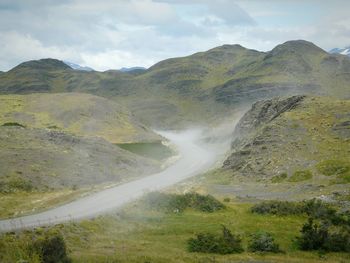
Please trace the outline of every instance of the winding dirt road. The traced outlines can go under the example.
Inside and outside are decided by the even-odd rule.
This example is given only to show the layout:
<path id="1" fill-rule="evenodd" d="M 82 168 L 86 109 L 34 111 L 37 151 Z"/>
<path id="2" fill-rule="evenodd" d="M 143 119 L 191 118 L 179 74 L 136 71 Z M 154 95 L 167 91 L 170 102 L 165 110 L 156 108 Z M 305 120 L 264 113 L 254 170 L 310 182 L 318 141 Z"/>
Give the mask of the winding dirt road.
<path id="1" fill-rule="evenodd" d="M 147 192 L 161 189 L 170 186 L 187 178 L 193 176 L 210 168 L 217 161 L 217 153 L 198 143 L 200 132 L 195 130 L 191 130 L 179 133 L 167 132 L 160 132 L 162 136 L 166 137 L 172 144 L 176 146 L 180 157 L 175 163 L 166 169 L 159 173 L 155 174 L 111 188 L 98 192 L 58 207 L 36 214 L 10 219 L 0 220 L 0 232 L 8 231 L 25 228 L 30 228 L 38 226 L 60 223 L 72 220 L 77 220 L 96 216 L 120 207 L 125 204 L 135 199 L 140 197 Z"/>

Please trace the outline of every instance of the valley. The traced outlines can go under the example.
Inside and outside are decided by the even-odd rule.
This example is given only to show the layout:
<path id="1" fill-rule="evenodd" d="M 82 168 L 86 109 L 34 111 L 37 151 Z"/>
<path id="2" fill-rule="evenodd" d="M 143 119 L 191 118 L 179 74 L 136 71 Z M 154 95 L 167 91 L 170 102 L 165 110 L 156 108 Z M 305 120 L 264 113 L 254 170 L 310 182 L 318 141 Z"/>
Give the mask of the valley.
<path id="1" fill-rule="evenodd" d="M 40 262 L 45 255 L 33 245 L 36 241 L 58 239 L 67 247 L 62 250 L 75 262 L 302 262 L 346 262 L 350 248 L 349 220 L 350 190 L 350 57 L 337 54 L 330 54 L 307 40 L 292 40 L 279 45 L 266 53 L 234 45 L 224 45 L 188 56 L 161 61 L 147 69 L 95 71 L 74 70 L 60 60 L 44 59 L 25 62 L 0 75 L 0 232 L 0 262 Z M 321 228 L 328 236 L 311 248 L 302 243 L 303 232 L 308 227 L 315 230 L 315 240 Z M 252 239 L 260 236 L 276 242 L 280 249 L 252 251 Z M 262 207 L 259 213 L 252 211 L 255 205 Z"/>

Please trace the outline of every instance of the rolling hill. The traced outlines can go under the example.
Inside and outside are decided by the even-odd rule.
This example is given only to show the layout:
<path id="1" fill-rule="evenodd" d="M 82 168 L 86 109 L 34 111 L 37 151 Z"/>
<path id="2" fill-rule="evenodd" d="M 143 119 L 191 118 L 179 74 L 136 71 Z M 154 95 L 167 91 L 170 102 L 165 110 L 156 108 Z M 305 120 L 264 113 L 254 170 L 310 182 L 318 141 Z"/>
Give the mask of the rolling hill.
<path id="1" fill-rule="evenodd" d="M 277 95 L 313 94 L 334 96 L 340 98 L 350 98 L 350 92 L 348 86 L 350 79 L 350 58 L 341 55 L 329 54 L 312 43 L 302 40 L 284 42 L 268 52 L 263 52 L 247 49 L 239 45 L 225 45 L 185 57 L 168 59 L 160 62 L 145 71 L 134 74 L 119 71 L 91 72 L 74 71 L 62 62 L 50 59 L 22 63 L 10 71 L 0 75 L 0 93 L 66 92 L 80 92 L 89 93 L 110 98 L 129 108 L 142 122 L 154 127 L 174 127 L 185 126 L 191 123 L 202 123 L 215 122 L 222 113 L 234 111 L 243 106 L 263 98 L 270 98 Z"/>
<path id="2" fill-rule="evenodd" d="M 4 95 L 0 96 L 0 102 L 1 106 L 0 113 L 0 126 L 9 123 L 17 123 L 25 127 L 34 128 L 50 129 L 68 132 L 80 136 L 97 137 L 101 137 L 112 143 L 148 142 L 161 140 L 160 137 L 136 120 L 128 110 L 113 101 L 100 97 L 92 95 L 79 93 L 65 93 L 51 94 L 38 93 L 29 95 Z"/>
<path id="3" fill-rule="evenodd" d="M 160 163 L 152 158 L 146 158 L 121 148 L 117 145 L 139 144 L 147 142 L 161 145 L 162 138 L 136 120 L 129 111 L 115 102 L 104 98 L 88 94 L 74 93 L 38 93 L 26 95 L 0 95 L 0 102 L 0 193 L 10 192 L 14 190 L 31 190 L 29 186 L 43 190 L 78 186 L 95 185 L 100 183 L 124 181 L 160 170 Z"/>
<path id="4" fill-rule="evenodd" d="M 93 138 L 79 137 L 74 135 L 59 131 L 44 129 L 2 126 L 0 126 L 0 192 L 5 194 L 20 191 L 48 191 L 48 190 L 97 185 L 103 183 L 114 183 L 128 180 L 157 171 L 159 168 L 157 164 L 151 160 L 135 155 L 116 146 L 101 138 Z"/>

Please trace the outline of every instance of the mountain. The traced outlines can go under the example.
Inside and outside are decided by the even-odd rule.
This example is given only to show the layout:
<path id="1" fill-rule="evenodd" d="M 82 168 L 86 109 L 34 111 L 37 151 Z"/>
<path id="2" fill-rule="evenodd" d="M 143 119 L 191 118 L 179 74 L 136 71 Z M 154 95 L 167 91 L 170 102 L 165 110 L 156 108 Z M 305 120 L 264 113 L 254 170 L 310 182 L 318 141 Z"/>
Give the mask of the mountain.
<path id="1" fill-rule="evenodd" d="M 66 70 L 71 68 L 63 62 L 59 60 L 55 59 L 47 58 L 46 59 L 34 60 L 22 63 L 10 70 L 10 72 L 14 72 L 19 73 L 23 70 L 27 69 L 27 70 L 48 71 Z"/>
<path id="2" fill-rule="evenodd" d="M 125 67 L 121 67 L 123 68 L 119 69 L 119 71 L 124 72 L 142 72 L 146 70 L 148 70 L 144 67 L 131 67 L 129 68 Z"/>
<path id="3" fill-rule="evenodd" d="M 334 54 L 338 54 L 350 56 L 350 46 L 343 48 L 335 48 L 329 51 L 329 53 Z"/>
<path id="4" fill-rule="evenodd" d="M 75 70 L 86 71 L 93 71 L 95 70 L 90 67 L 85 66 L 81 66 L 78 64 L 73 63 L 68 61 L 64 61 L 64 63 L 70 67 Z"/>
<path id="5" fill-rule="evenodd" d="M 66 72 L 74 72 L 71 68 L 60 60 L 52 59 L 43 59 L 39 60 L 35 60 L 22 63 L 15 67 L 9 71 L 1 75 L 1 93 L 6 94 L 19 94 L 37 92 L 64 91 L 65 89 L 64 83 L 61 81 L 62 75 Z"/>
<path id="6" fill-rule="evenodd" d="M 12 70 L 0 76 L 0 93 L 61 92 L 85 92 L 109 98 L 129 108 L 138 119 L 149 126 L 159 128 L 184 127 L 194 123 L 205 124 L 218 122 L 223 113 L 237 112 L 243 107 L 260 99 L 283 95 L 307 94 L 328 95 L 340 98 L 350 98 L 349 84 L 350 78 L 350 58 L 327 53 L 312 43 L 302 40 L 294 40 L 282 44 L 267 52 L 261 52 L 245 48 L 239 45 L 225 45 L 184 57 L 167 59 L 154 65 L 147 70 L 136 74 L 130 74 L 120 71 L 90 72 L 76 71 L 66 68 L 39 70 L 34 67 L 27 70 L 21 70 L 15 74 Z M 37 61 L 39 65 L 48 61 Z"/>

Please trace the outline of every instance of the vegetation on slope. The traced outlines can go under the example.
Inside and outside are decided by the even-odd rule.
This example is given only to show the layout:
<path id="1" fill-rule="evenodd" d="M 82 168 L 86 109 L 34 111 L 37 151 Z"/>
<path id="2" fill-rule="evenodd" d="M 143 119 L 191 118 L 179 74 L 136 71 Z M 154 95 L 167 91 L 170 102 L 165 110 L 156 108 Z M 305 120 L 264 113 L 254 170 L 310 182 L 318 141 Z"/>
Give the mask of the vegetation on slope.
<path id="1" fill-rule="evenodd" d="M 159 141 L 161 138 L 136 120 L 128 110 L 114 102 L 103 98 L 87 94 L 77 93 L 64 93 L 60 94 L 43 94 L 21 95 L 6 95 L 0 96 L 0 102 L 1 106 L 0 113 L 0 125 L 5 126 L 15 125 L 24 127 L 48 129 L 68 132 L 76 135 L 94 137 L 101 137 L 112 143 L 129 143 L 153 141 Z"/>
<path id="2" fill-rule="evenodd" d="M 214 121 L 219 116 L 242 105 L 264 98 L 270 98 L 277 95 L 298 94 L 326 94 L 342 98 L 350 98 L 348 86 L 350 78 L 350 58 L 345 56 L 329 54 L 308 41 L 297 40 L 287 42 L 278 46 L 269 52 L 261 52 L 250 50 L 238 45 L 224 45 L 204 52 L 200 52 L 187 57 L 167 59 L 156 64 L 147 70 L 138 74 L 131 74 L 117 71 L 95 72 L 81 72 L 70 69 L 62 62 L 49 59 L 24 63 L 0 76 L 0 93 L 60 92 L 83 92 L 90 93 L 111 98 L 125 105 L 140 119 L 145 123 L 160 127 L 177 126 L 192 122 L 200 123 L 206 120 Z"/>
<path id="3" fill-rule="evenodd" d="M 233 175 L 275 182 L 298 182 L 305 181 L 328 184 L 349 182 L 350 148 L 350 101 L 340 100 L 324 97 L 292 97 L 283 99 L 274 99 L 256 103 L 252 108 L 242 119 L 238 125 L 235 132 L 238 137 L 232 144 L 232 154 L 224 163 L 224 168 L 231 169 Z"/>
<path id="4" fill-rule="evenodd" d="M 34 129 L 11 127 L 0 127 L 0 162 L 1 172 L 0 179 L 3 191 L 8 192 L 19 190 L 30 190 L 34 187 L 38 189 L 46 189 L 59 188 L 88 185 L 92 185 L 105 182 L 119 182 L 133 177 L 147 174 L 157 170 L 157 165 L 153 161 L 130 153 L 100 138 L 90 138 L 78 137 L 65 133 L 52 130 Z"/>

